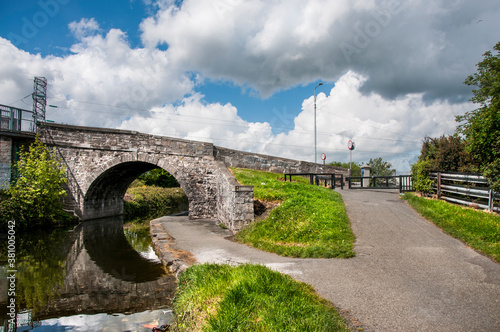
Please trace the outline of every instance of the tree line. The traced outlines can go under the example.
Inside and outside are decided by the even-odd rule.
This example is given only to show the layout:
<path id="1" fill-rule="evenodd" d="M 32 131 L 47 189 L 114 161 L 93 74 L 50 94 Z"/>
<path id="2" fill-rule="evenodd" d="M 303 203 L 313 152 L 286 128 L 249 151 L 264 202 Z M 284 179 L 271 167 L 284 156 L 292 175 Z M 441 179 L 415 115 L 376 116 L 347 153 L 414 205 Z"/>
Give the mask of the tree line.
<path id="1" fill-rule="evenodd" d="M 500 191 L 500 41 L 492 48 L 497 52 L 488 51 L 483 54 L 483 60 L 477 64 L 477 72 L 467 77 L 464 84 L 477 87 L 472 90 L 474 96 L 469 100 L 478 105 L 476 109 L 455 117 L 458 125 L 453 135 L 436 138 L 426 137 L 423 142 L 420 155 L 417 162 L 412 166 L 412 172 L 414 176 L 414 182 L 418 191 L 429 193 L 432 189 L 432 183 L 429 179 L 430 170 L 448 172 L 452 171 L 480 173 L 487 178 L 491 187 L 496 191 Z"/>

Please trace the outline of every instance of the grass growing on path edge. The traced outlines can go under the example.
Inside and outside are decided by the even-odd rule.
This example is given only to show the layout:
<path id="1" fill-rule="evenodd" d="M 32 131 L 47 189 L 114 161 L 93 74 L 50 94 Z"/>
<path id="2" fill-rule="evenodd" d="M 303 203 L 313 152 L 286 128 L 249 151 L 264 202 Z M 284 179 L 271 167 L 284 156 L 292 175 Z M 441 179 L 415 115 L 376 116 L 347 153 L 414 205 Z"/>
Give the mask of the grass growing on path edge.
<path id="1" fill-rule="evenodd" d="M 355 256 L 353 249 L 355 237 L 350 227 L 350 223 L 341 195 L 333 190 L 322 187 L 310 185 L 301 181 L 297 182 L 285 182 L 279 179 L 280 175 L 267 172 L 233 168 L 232 171 L 238 181 L 244 185 L 254 185 L 254 199 L 283 202 L 273 210 L 266 219 L 254 222 L 239 232 L 236 236 L 236 240 L 266 251 L 290 257 L 313 258 L 346 258 Z"/>
<path id="2" fill-rule="evenodd" d="M 312 287 L 304 283 L 295 281 L 291 277 L 272 271 L 264 266 L 256 265 L 242 265 L 235 267 L 225 265 L 209 264 L 193 265 L 181 274 L 174 304 L 174 309 L 177 318 L 174 330 L 183 331 L 350 331 L 344 321 L 331 304 L 317 295 Z"/>
<path id="3" fill-rule="evenodd" d="M 462 241 L 474 249 L 488 256 L 497 262 L 500 262 L 500 216 L 452 204 L 439 200 L 423 198 L 407 192 L 403 197 L 413 208 L 425 218 L 434 223 L 444 231 L 454 237 Z"/>

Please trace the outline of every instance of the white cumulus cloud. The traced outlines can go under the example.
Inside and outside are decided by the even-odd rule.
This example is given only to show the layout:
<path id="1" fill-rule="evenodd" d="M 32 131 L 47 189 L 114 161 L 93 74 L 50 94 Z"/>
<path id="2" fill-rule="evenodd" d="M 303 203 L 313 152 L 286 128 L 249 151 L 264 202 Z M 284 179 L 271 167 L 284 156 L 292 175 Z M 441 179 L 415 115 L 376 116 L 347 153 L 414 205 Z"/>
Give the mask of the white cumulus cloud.
<path id="1" fill-rule="evenodd" d="M 348 161 L 347 141 L 352 138 L 357 144 L 353 159 L 364 162 L 379 156 L 392 162 L 398 169 L 407 170 L 418 154 L 423 136 L 438 136 L 452 133 L 455 127 L 454 116 L 474 108 L 468 101 L 471 89 L 461 82 L 474 71 L 481 54 L 498 42 L 500 3 L 495 0 L 473 2 L 462 0 L 450 1 L 348 0 L 331 1 L 325 0 L 183 0 L 143 0 L 153 11 L 139 26 L 143 47 L 131 47 L 126 33 L 119 29 L 102 30 L 95 18 L 82 18 L 67 26 L 76 41 L 65 56 L 43 56 L 26 52 L 12 45 L 10 41 L 0 37 L 0 97 L 3 103 L 30 108 L 31 100 L 23 98 L 33 90 L 33 76 L 46 76 L 49 82 L 49 103 L 59 105 L 57 109 L 48 109 L 48 119 L 70 124 L 131 129 L 156 134 L 207 141 L 231 148 L 309 160 L 314 160 L 313 95 L 304 100 L 299 114 L 283 114 L 267 122 L 250 122 L 243 119 L 237 108 L 228 103 L 207 103 L 201 94 L 195 92 L 197 87 L 211 81 L 230 82 L 245 89 L 243 93 L 268 97 L 281 90 L 292 89 L 321 80 L 336 84 L 332 91 L 317 90 L 317 123 L 318 153 L 327 153 L 327 161 Z M 293 129 L 277 135 L 272 129 L 290 127 L 279 118 L 294 119 Z"/>

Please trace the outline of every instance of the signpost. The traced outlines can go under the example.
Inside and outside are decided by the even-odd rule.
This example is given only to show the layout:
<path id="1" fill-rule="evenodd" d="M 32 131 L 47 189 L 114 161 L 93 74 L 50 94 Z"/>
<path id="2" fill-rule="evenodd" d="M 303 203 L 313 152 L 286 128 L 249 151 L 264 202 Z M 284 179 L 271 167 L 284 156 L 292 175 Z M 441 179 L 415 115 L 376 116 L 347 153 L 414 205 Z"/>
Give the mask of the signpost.
<path id="1" fill-rule="evenodd" d="M 323 165 L 325 165 L 326 155 L 327 154 L 323 153 L 321 154 L 321 158 L 323 161 Z"/>
<path id="2" fill-rule="evenodd" d="M 347 146 L 350 151 L 350 170 L 352 170 L 352 150 L 356 149 L 355 148 L 355 143 L 351 140 L 349 140 Z"/>

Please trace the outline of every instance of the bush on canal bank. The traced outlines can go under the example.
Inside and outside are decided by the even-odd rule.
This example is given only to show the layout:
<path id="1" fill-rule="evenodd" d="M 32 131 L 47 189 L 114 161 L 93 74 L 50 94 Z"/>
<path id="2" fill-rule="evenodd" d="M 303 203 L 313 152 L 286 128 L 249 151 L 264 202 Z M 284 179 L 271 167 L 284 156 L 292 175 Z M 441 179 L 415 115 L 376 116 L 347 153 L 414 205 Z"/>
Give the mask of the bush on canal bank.
<path id="1" fill-rule="evenodd" d="M 127 190 L 124 199 L 124 216 L 126 220 L 141 219 L 147 218 L 152 219 L 167 215 L 173 214 L 188 210 L 188 200 L 182 188 L 165 188 L 157 187 L 144 186 L 140 187 L 132 187 Z"/>
<path id="2" fill-rule="evenodd" d="M 179 283 L 174 303 L 176 318 L 173 328 L 178 331 L 346 331 L 350 330 L 333 305 L 318 296 L 310 285 L 293 280 L 292 278 L 259 265 L 242 265 L 235 267 L 225 265 L 207 264 L 193 266 L 184 271 L 179 278 Z"/>
<path id="3" fill-rule="evenodd" d="M 49 149 L 36 137 L 35 142 L 30 145 L 29 149 L 21 148 L 18 161 L 13 166 L 13 179 L 8 189 L 0 193 L 0 233 L 6 232 L 9 227 L 15 227 L 16 231 L 23 231 L 28 229 L 45 228 L 50 228 L 68 224 L 77 220 L 63 211 L 62 197 L 67 195 L 63 187 L 67 182 L 66 171 L 61 160 L 56 155 L 55 151 Z"/>

